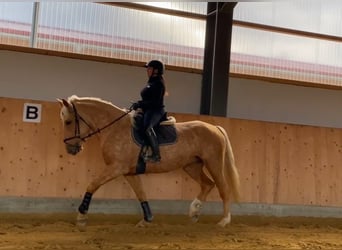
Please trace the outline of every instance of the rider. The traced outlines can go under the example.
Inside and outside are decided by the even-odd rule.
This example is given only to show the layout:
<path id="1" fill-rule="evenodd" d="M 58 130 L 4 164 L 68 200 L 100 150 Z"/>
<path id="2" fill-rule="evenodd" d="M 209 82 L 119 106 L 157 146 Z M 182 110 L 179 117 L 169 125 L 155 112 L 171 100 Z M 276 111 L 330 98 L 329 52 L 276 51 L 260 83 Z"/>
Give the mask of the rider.
<path id="1" fill-rule="evenodd" d="M 151 147 L 152 151 L 152 155 L 144 160 L 155 162 L 159 162 L 161 158 L 160 155 L 159 146 L 155 132 L 153 127 L 157 125 L 165 114 L 164 105 L 165 86 L 165 82 L 163 77 L 164 69 L 164 65 L 161 61 L 157 60 L 152 60 L 146 64 L 148 80 L 147 85 L 142 89 L 140 94 L 142 99 L 131 106 L 135 111 L 139 108 L 144 112 L 143 127 L 147 141 Z"/>

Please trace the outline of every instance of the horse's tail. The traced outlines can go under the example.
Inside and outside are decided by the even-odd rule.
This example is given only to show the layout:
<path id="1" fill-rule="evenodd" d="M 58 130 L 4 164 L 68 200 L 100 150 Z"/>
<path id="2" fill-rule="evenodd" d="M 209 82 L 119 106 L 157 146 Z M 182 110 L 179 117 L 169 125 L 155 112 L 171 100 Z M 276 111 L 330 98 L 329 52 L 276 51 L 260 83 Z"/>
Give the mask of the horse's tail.
<path id="1" fill-rule="evenodd" d="M 224 136 L 226 144 L 225 150 L 224 169 L 223 169 L 225 177 L 227 179 L 234 197 L 237 202 L 240 200 L 240 183 L 239 174 L 235 164 L 235 161 L 232 149 L 229 138 L 225 129 L 220 126 L 216 126 Z"/>

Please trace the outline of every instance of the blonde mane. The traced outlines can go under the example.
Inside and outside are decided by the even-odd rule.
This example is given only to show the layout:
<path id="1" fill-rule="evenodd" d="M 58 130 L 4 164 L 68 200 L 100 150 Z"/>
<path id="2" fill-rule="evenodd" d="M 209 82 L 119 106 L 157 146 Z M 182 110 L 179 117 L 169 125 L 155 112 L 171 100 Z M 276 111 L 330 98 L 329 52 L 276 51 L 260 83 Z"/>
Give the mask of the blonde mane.
<path id="1" fill-rule="evenodd" d="M 94 97 L 78 97 L 77 95 L 73 95 L 69 97 L 68 98 L 68 102 L 71 103 L 77 103 L 80 101 L 83 103 L 92 104 L 97 103 L 101 103 L 115 108 L 123 111 L 125 112 L 128 110 L 125 108 L 121 108 L 108 101 L 104 100 L 100 98 Z"/>

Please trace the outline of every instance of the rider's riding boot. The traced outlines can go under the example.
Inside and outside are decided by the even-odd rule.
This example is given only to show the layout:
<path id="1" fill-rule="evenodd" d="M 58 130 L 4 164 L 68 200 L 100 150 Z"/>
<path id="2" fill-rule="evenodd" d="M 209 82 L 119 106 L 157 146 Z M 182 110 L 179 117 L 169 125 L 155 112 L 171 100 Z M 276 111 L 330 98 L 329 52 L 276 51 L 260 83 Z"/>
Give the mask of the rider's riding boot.
<path id="1" fill-rule="evenodd" d="M 149 144 L 151 147 L 152 151 L 152 155 L 145 158 L 145 161 L 159 162 L 161 158 L 160 155 L 159 145 L 157 139 L 157 137 L 153 129 L 154 128 L 150 128 L 146 130 L 146 136 L 148 140 Z"/>

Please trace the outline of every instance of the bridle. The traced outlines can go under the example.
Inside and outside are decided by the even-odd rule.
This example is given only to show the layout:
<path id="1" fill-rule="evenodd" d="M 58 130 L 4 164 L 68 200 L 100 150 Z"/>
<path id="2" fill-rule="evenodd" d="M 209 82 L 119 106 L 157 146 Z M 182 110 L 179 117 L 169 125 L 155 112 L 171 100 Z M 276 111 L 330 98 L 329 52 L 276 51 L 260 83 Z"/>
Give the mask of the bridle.
<path id="1" fill-rule="evenodd" d="M 121 119 L 132 111 L 132 108 L 130 108 L 123 114 L 106 125 L 100 128 L 94 129 L 90 126 L 88 122 L 78 113 L 74 103 L 71 103 L 73 108 L 74 113 L 75 123 L 74 136 L 69 137 L 64 139 L 63 142 L 68 145 L 76 147 L 77 146 L 70 143 L 69 142 L 70 140 L 77 139 L 84 141 L 89 138 L 96 134 L 100 133 L 103 130 L 109 127 Z M 84 136 L 81 136 L 80 129 L 80 123 L 81 121 L 86 124 L 89 129 L 93 131 Z"/>

